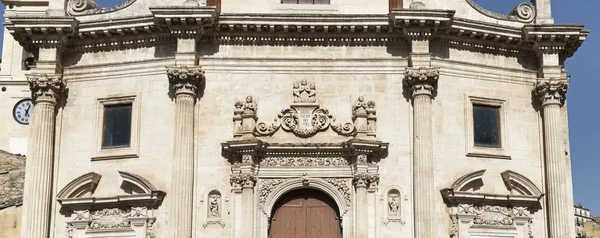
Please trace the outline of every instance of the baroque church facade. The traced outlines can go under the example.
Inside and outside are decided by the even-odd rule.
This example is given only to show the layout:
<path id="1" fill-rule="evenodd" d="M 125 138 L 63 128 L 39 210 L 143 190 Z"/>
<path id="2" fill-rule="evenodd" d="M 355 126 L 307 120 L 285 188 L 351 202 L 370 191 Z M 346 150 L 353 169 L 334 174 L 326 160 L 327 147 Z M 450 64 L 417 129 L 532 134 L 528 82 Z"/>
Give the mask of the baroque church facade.
<path id="1" fill-rule="evenodd" d="M 536 237 L 575 238 L 566 98 L 569 81 L 563 62 L 574 54 L 589 33 L 582 25 L 553 23 L 550 0 L 538 0 L 516 6 L 508 15 L 488 11 L 471 0 L 392 0 L 388 1 L 338 0 L 262 0 L 250 2 L 208 0 L 128 0 L 112 8 L 101 8 L 92 0 L 5 0 L 5 36 L 1 76 L 3 110 L 10 108 L 15 120 L 3 120 L 8 132 L 1 139 L 3 149 L 26 141 L 27 155 L 21 238 L 69 237 L 73 238 L 110 237 L 201 237 L 270 238 L 309 237 L 354 238 L 417 237 L 485 238 L 494 237 L 529 238 Z"/>

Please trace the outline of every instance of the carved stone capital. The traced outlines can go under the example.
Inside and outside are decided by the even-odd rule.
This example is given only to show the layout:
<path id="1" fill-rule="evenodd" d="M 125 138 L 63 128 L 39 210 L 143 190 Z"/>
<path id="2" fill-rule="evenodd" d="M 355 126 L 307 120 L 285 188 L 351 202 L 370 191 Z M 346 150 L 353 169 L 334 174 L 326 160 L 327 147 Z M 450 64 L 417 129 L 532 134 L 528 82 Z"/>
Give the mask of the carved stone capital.
<path id="1" fill-rule="evenodd" d="M 569 82 L 568 79 L 551 79 L 546 81 L 538 81 L 535 86 L 534 92 L 541 104 L 543 108 L 550 105 L 557 105 L 562 106 L 566 97 Z"/>
<path id="2" fill-rule="evenodd" d="M 175 96 L 182 94 L 190 95 L 195 97 L 199 88 L 205 83 L 205 79 L 204 72 L 199 66 L 187 67 L 189 66 L 176 66 L 172 67 L 167 67 L 167 73 L 169 81 L 174 92 Z"/>
<path id="3" fill-rule="evenodd" d="M 32 98 L 35 104 L 42 102 L 46 102 L 56 104 L 66 86 L 66 84 L 61 75 L 34 74 L 30 74 L 32 75 L 27 75 L 27 79 L 30 89 L 32 93 Z"/>
<path id="4" fill-rule="evenodd" d="M 427 95 L 432 97 L 437 87 L 437 83 L 439 78 L 439 69 L 435 68 L 425 68 L 407 68 L 405 75 L 404 82 L 403 80 L 404 85 L 408 87 L 412 93 L 413 98 L 420 95 Z"/>
<path id="5" fill-rule="evenodd" d="M 379 180 L 379 175 L 375 175 L 362 173 L 354 175 L 353 180 L 354 186 L 358 188 L 359 187 L 377 188 L 380 178 Z"/>
<path id="6" fill-rule="evenodd" d="M 237 174 L 231 175 L 230 180 L 230 181 L 232 188 L 236 189 L 247 188 L 252 188 L 255 186 L 256 182 L 257 181 L 255 176 L 251 174 L 247 173 L 240 173 L 242 174 Z"/>

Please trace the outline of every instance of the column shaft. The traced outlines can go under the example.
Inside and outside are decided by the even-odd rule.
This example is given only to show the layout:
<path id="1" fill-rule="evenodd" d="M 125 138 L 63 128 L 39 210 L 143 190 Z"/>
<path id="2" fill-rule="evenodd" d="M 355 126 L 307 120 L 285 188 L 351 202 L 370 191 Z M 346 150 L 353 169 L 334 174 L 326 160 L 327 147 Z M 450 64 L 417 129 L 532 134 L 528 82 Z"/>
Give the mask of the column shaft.
<path id="1" fill-rule="evenodd" d="M 167 67 L 167 73 L 171 87 L 174 93 L 176 106 L 175 115 L 172 167 L 171 174 L 171 184 L 168 196 L 169 200 L 168 225 L 169 223 L 169 237 L 186 238 L 192 238 L 193 216 L 194 204 L 193 200 L 194 194 L 194 110 L 198 89 L 204 82 L 204 72 L 197 66 L 190 67 L 184 66 L 177 67 Z"/>
<path id="2" fill-rule="evenodd" d="M 554 104 L 545 106 L 543 110 L 544 120 L 544 133 L 545 145 L 547 185 L 550 235 L 551 238 L 570 238 L 571 229 L 576 229 L 572 224 L 574 222 L 569 218 L 572 213 L 572 204 L 569 205 L 569 200 L 567 196 L 570 195 L 568 183 L 570 181 L 564 178 L 568 173 L 567 169 L 570 168 L 568 161 L 565 157 L 564 152 L 564 146 L 563 141 L 560 105 Z"/>
<path id="3" fill-rule="evenodd" d="M 21 237 L 32 238 L 45 238 L 49 237 L 49 229 L 51 213 L 52 178 L 54 145 L 55 103 L 44 101 L 36 104 L 33 109 L 31 135 L 32 141 L 30 155 L 27 159 L 24 197 L 23 208 L 23 220 L 21 233 Z"/>
<path id="4" fill-rule="evenodd" d="M 357 218 L 356 222 L 357 226 L 356 233 L 357 231 L 356 238 L 368 238 L 368 214 L 367 193 L 367 189 L 365 185 L 360 185 L 356 187 L 356 207 L 357 211 L 356 214 Z"/>
<path id="5" fill-rule="evenodd" d="M 253 232 L 254 223 L 255 219 L 254 214 L 254 188 L 250 186 L 245 186 L 242 190 L 243 206 L 243 214 L 244 214 L 242 219 L 243 223 L 243 237 L 249 238 L 254 237 Z"/>
<path id="6" fill-rule="evenodd" d="M 194 140 L 193 136 L 194 124 L 194 106 L 195 96 L 185 93 L 181 93 L 176 96 L 174 151 L 172 166 L 171 194 L 172 206 L 170 206 L 170 222 L 173 232 L 171 233 L 172 237 L 180 237 L 185 238 L 192 237 L 193 194 L 194 166 Z"/>
<path id="7" fill-rule="evenodd" d="M 413 109 L 414 127 L 413 144 L 414 148 L 413 152 L 414 186 L 415 201 L 414 205 L 415 215 L 415 236 L 420 238 L 435 237 L 434 230 L 435 213 L 434 188 L 434 183 L 432 141 L 431 104 L 431 99 L 430 95 L 422 94 L 424 95 L 418 95 L 413 98 Z"/>

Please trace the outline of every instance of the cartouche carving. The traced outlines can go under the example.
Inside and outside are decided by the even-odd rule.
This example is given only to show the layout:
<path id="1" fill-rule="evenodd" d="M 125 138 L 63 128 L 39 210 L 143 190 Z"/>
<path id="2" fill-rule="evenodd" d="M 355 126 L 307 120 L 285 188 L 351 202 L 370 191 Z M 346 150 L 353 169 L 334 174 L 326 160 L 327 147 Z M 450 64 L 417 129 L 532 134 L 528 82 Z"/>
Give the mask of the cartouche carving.
<path id="1" fill-rule="evenodd" d="M 351 136 L 355 134 L 355 129 L 353 123 L 349 122 L 343 123 L 336 123 L 335 118 L 331 115 L 327 109 L 322 109 L 316 102 L 316 87 L 314 83 L 309 84 L 305 79 L 300 82 L 294 83 L 292 91 L 293 97 L 293 104 L 287 109 L 282 110 L 278 115 L 278 118 L 271 123 L 260 122 L 255 126 L 255 136 L 265 136 L 272 135 L 281 128 L 285 131 L 290 132 L 301 138 L 308 138 L 313 136 L 320 132 L 324 131 L 331 127 L 336 133 L 346 136 Z"/>

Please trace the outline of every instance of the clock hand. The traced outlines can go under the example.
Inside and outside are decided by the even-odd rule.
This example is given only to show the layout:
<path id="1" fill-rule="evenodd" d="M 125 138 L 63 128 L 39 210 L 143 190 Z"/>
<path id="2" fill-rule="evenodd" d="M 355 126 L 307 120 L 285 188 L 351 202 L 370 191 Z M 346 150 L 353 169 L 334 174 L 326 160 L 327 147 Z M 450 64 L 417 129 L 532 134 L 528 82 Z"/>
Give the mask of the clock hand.
<path id="1" fill-rule="evenodd" d="M 26 115 L 29 116 L 29 111 L 31 107 L 31 105 L 29 105 L 29 106 L 26 110 Z"/>

